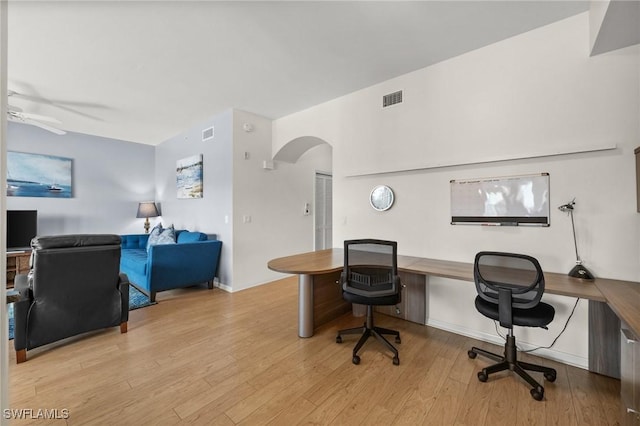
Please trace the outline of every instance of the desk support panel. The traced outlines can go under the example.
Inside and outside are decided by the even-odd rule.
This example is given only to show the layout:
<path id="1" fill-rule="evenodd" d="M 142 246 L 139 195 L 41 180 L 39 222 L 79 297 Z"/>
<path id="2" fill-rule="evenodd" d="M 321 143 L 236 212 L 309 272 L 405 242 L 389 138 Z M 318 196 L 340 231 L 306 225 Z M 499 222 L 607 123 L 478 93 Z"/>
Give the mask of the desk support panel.
<path id="1" fill-rule="evenodd" d="M 589 354 L 588 359 L 589 367 L 589 371 L 620 379 L 620 320 L 605 302 L 589 301 Z"/>

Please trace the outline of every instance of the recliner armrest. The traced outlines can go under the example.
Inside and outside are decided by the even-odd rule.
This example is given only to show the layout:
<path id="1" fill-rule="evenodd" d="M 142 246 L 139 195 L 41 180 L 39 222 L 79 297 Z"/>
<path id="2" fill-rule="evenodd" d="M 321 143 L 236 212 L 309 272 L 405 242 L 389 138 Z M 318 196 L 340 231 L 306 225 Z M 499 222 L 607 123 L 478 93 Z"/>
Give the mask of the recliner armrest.
<path id="1" fill-rule="evenodd" d="M 19 292 L 20 296 L 20 300 L 31 300 L 33 297 L 31 290 L 29 286 L 29 278 L 27 274 L 16 275 L 14 282 L 14 289 Z"/>

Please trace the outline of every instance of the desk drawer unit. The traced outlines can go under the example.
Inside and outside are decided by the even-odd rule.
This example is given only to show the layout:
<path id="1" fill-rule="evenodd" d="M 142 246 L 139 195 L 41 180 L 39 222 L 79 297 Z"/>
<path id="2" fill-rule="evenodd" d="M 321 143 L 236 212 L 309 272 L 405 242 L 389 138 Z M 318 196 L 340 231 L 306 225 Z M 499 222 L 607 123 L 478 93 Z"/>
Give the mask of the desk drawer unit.
<path id="1" fill-rule="evenodd" d="M 621 332 L 621 395 L 623 410 L 623 424 L 627 426 L 640 426 L 640 339 L 622 323 Z"/>

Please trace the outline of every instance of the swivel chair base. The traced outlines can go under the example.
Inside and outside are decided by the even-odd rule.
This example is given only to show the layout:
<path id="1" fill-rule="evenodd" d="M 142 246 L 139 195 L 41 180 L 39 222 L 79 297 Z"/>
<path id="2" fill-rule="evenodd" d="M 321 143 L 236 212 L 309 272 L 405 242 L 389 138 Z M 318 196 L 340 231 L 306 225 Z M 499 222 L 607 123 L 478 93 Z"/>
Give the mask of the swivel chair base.
<path id="1" fill-rule="evenodd" d="M 532 388 L 530 392 L 533 398 L 538 401 L 542 400 L 544 396 L 544 388 L 524 370 L 543 372 L 544 378 L 550 382 L 556 381 L 556 370 L 552 368 L 542 366 L 519 361 L 517 359 L 517 350 L 515 340 L 515 336 L 509 334 L 506 339 L 504 356 L 500 356 L 494 353 L 475 347 L 468 351 L 468 357 L 474 359 L 479 354 L 485 356 L 498 362 L 498 363 L 485 368 L 476 374 L 478 378 L 481 382 L 487 382 L 489 374 L 505 370 L 512 370 L 529 383 Z"/>
<path id="2" fill-rule="evenodd" d="M 398 351 L 382 334 L 395 335 L 395 343 L 401 343 L 400 334 L 398 331 L 388 329 L 379 327 L 373 325 L 373 307 L 368 304 L 366 321 L 363 326 L 339 331 L 336 337 L 336 343 L 342 343 L 342 335 L 349 334 L 361 334 L 360 338 L 353 350 L 353 356 L 352 360 L 353 364 L 358 365 L 360 362 L 360 358 L 357 353 L 368 339 L 369 337 L 373 336 L 394 353 L 393 362 L 394 365 L 399 365 Z"/>

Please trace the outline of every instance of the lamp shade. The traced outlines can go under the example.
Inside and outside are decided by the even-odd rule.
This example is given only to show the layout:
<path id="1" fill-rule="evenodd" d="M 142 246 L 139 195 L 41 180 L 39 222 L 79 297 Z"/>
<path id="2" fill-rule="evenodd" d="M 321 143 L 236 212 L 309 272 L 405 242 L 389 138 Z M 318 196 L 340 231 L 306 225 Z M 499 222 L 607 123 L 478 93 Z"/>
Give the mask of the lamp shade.
<path id="1" fill-rule="evenodd" d="M 159 214 L 155 202 L 140 202 L 138 208 L 136 218 L 144 218 L 155 217 L 159 216 Z"/>

